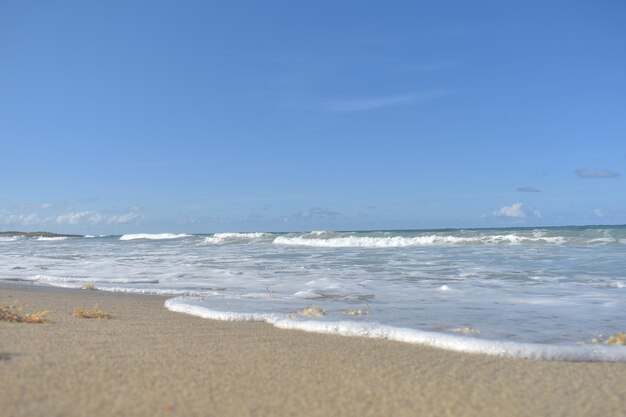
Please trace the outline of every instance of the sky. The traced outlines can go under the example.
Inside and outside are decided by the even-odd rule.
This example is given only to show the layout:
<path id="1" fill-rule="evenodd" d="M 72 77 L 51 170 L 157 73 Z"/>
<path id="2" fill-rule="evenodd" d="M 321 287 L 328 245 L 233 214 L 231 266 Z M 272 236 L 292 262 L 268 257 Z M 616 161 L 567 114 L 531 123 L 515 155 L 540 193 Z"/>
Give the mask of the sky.
<path id="1" fill-rule="evenodd" d="M 626 3 L 622 1 L 339 1 L 14 1 L 0 1 L 0 230 L 43 230 L 89 234 L 175 232 L 349 230 L 626 224 Z"/>

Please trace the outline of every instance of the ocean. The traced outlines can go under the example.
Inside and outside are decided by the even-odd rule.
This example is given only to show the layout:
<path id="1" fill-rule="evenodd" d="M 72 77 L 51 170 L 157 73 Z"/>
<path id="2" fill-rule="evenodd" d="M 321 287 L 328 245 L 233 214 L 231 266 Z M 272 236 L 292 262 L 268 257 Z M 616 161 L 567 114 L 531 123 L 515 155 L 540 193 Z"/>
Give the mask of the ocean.
<path id="1" fill-rule="evenodd" d="M 164 304 L 171 310 L 212 319 L 264 321 L 278 327 L 351 336 L 382 338 L 460 351 L 545 360 L 598 361 L 626 361 L 626 346 L 607 346 L 607 338 L 626 329 L 626 226 L 421 230 L 349 232 L 316 231 L 299 233 L 137 234 L 56 238 L 46 237 L 0 237 L 0 280 L 25 281 L 40 285 L 79 288 L 91 283 L 98 290 L 170 296 Z"/>

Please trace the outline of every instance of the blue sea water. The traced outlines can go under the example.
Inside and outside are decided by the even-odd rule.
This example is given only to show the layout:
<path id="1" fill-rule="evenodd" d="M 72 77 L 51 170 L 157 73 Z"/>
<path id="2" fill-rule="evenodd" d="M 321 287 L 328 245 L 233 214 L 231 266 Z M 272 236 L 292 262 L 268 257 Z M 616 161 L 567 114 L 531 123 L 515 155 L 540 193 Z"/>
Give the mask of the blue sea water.
<path id="1" fill-rule="evenodd" d="M 92 283 L 98 290 L 170 295 L 165 305 L 172 310 L 214 319 L 265 321 L 279 327 L 356 336 L 379 337 L 469 352 L 551 360 L 583 360 L 626 361 L 626 347 L 605 345 L 609 335 L 626 330 L 626 226 L 550 228 L 343 232 L 317 231 L 302 233 L 226 233 L 202 235 L 170 234 L 143 234 L 73 238 L 0 238 L 0 279 L 75 288 Z"/>

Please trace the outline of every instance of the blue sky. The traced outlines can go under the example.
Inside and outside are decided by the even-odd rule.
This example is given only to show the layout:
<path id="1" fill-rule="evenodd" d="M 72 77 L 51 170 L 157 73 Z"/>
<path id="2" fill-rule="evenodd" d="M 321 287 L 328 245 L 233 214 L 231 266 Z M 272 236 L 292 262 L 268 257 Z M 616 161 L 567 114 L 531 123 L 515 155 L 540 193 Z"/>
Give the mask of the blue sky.
<path id="1" fill-rule="evenodd" d="M 257 1 L 253 2 L 155 1 L 0 1 L 0 229 L 41 230 L 92 233 L 220 231 L 472 227 L 626 223 L 626 5 L 623 1 L 473 2 Z"/>

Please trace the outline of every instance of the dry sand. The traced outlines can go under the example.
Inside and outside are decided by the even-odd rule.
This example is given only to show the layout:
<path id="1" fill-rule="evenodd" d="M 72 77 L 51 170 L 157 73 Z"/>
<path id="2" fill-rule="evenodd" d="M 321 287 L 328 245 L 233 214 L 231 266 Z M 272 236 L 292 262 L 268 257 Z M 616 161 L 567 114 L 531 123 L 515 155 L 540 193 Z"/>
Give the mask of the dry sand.
<path id="1" fill-rule="evenodd" d="M 574 363 L 519 360 L 452 352 L 388 341 L 315 334 L 276 329 L 266 324 L 211 321 L 168 311 L 163 306 L 164 298 L 152 296 L 135 296 L 83 290 L 65 290 L 1 283 L 0 304 L 18 300 L 29 310 L 50 310 L 54 322 L 46 324 L 24 324 L 0 323 L 0 416 L 390 416 L 626 416 L 626 363 Z M 112 320 L 74 319 L 71 314 L 75 306 L 90 307 L 96 305 L 114 315 Z"/>

